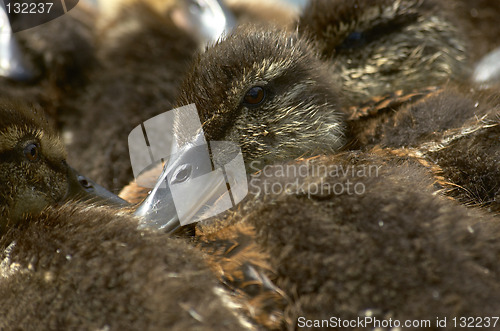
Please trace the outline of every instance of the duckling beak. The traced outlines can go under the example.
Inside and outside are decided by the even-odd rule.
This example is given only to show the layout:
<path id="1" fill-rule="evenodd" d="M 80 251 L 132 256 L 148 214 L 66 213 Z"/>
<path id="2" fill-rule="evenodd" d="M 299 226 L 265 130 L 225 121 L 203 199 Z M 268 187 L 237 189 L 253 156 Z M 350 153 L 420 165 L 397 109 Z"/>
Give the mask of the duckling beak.
<path id="1" fill-rule="evenodd" d="M 173 155 L 165 165 L 163 171 L 151 193 L 137 209 L 135 214 L 141 217 L 139 228 L 150 228 L 172 233 L 182 226 L 197 222 L 216 215 L 232 207 L 234 203 L 239 201 L 246 195 L 247 191 L 237 193 L 229 191 L 228 187 L 241 187 L 241 183 L 247 190 L 246 172 L 238 177 L 232 173 L 230 169 L 244 169 L 243 158 L 239 149 L 232 161 L 225 166 L 213 169 L 208 146 L 201 131 L 192 143 L 188 144 L 177 153 Z M 212 155 L 214 151 L 212 143 Z"/>
<path id="2" fill-rule="evenodd" d="M 87 201 L 89 202 L 115 206 L 125 206 L 129 204 L 127 202 L 98 184 L 84 176 L 79 174 L 76 170 L 68 166 L 67 180 L 68 182 L 68 190 L 66 195 L 63 199 L 64 201 L 71 200 Z"/>

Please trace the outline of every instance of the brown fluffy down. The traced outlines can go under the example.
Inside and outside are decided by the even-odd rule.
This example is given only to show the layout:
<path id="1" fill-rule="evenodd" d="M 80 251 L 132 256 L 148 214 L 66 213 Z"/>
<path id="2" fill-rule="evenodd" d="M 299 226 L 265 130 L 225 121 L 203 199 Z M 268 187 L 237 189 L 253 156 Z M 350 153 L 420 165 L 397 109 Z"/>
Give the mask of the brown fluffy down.
<path id="1" fill-rule="evenodd" d="M 498 311 L 500 290 L 498 259 L 500 255 L 500 222 L 491 215 L 466 208 L 436 193 L 434 183 L 423 168 L 410 158 L 391 157 L 387 151 L 376 150 L 371 153 L 350 153 L 301 161 L 294 164 L 309 171 L 309 177 L 282 175 L 284 165 L 275 165 L 254 178 L 250 188 L 253 193 L 236 209 L 219 218 L 200 225 L 197 233 L 206 247 L 214 234 L 238 231 L 241 224 L 253 227 L 257 244 L 273 271 L 269 276 L 278 287 L 285 292 L 291 303 L 286 312 L 288 321 L 295 324 L 299 315 L 311 319 L 327 319 L 333 316 L 344 319 L 353 319 L 371 314 L 380 319 L 429 319 L 434 322 L 437 317 L 450 319 L 457 316 L 488 316 Z M 332 171 L 337 166 L 343 166 L 347 173 L 327 176 L 318 173 L 319 166 L 329 166 Z M 363 176 L 361 170 L 376 166 L 370 176 Z M 211 240 L 215 248 L 224 245 L 224 241 Z M 245 265 L 245 261 L 234 261 L 228 270 L 237 265 Z M 276 189 L 290 183 L 287 193 Z M 352 194 L 356 184 L 363 193 Z M 351 195 L 346 191 L 350 181 Z M 234 259 L 245 255 L 234 254 Z M 238 248 L 238 252 L 245 252 L 244 248 Z M 266 186 L 269 194 L 263 194 Z M 272 186 L 276 193 L 270 192 Z"/>
<path id="2" fill-rule="evenodd" d="M 39 216 L 27 218 L 23 225 L 10 231 L 0 239 L 0 307 L 0 329 L 31 329 L 35 326 L 39 329 L 52 330 L 84 329 L 183 330 L 202 329 L 206 330 L 237 329 L 243 328 L 234 312 L 225 307 L 225 299 L 219 295 L 225 292 L 206 266 L 199 253 L 182 240 L 151 232 L 136 231 L 136 220 L 114 210 L 95 206 L 67 205 L 60 208 L 50 208 Z"/>

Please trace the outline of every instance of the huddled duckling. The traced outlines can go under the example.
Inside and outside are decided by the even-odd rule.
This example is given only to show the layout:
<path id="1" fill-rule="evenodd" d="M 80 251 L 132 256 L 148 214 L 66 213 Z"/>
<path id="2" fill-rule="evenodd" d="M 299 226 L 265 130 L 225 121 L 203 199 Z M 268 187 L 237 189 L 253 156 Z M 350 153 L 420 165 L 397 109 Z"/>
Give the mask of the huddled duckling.
<path id="1" fill-rule="evenodd" d="M 117 329 L 122 328 L 145 329 L 188 329 L 199 328 L 217 330 L 224 328 L 237 329 L 253 329 L 252 324 L 240 313 L 241 303 L 235 301 L 209 270 L 199 253 L 183 239 L 176 239 L 163 234 L 137 230 L 138 220 L 127 211 L 104 205 L 121 203 L 119 199 L 78 175 L 66 163 L 63 143 L 43 118 L 43 114 L 19 103 L 1 100 L 0 107 L 0 251 L 0 329 L 29 329 L 35 326 L 41 329 Z"/>
<path id="2" fill-rule="evenodd" d="M 272 29 L 264 29 L 251 26 L 243 26 L 238 28 L 224 40 L 209 48 L 195 60 L 181 88 L 177 101 L 178 105 L 196 104 L 206 139 L 233 141 L 241 147 L 247 168 L 252 161 L 255 167 L 279 160 L 288 160 L 307 154 L 313 154 L 325 152 L 333 153 L 339 150 L 346 142 L 345 114 L 342 110 L 342 98 L 337 90 L 338 85 L 328 72 L 328 66 L 317 58 L 314 50 L 308 41 L 294 34 Z"/>
<path id="3" fill-rule="evenodd" d="M 376 116 L 368 116 L 352 122 L 356 138 L 355 146 L 365 149 L 375 145 L 392 148 L 398 148 L 403 155 L 411 155 L 424 164 L 438 176 L 443 176 L 443 187 L 450 195 L 455 197 L 464 204 L 486 208 L 497 214 L 500 212 L 500 97 L 497 91 L 464 91 L 464 88 L 448 88 L 438 90 L 427 96 L 399 107 L 396 114 L 388 114 L 393 110 L 387 109 Z"/>
<path id="4" fill-rule="evenodd" d="M 234 274 L 233 267 L 258 261 L 271 267 L 259 269 L 289 298 L 290 305 L 285 310 L 285 319 L 295 327 L 301 327 L 301 320 L 328 319 L 332 316 L 345 320 L 367 317 L 404 320 L 428 319 L 435 323 L 436 317 L 452 319 L 457 316 L 487 316 L 499 308 L 497 299 L 500 294 L 499 269 L 496 264 L 500 251 L 497 239 L 500 229 L 500 223 L 490 215 L 458 205 L 435 194 L 433 182 L 425 170 L 413 160 L 392 156 L 384 150 L 376 150 L 369 153 L 353 152 L 269 167 L 250 180 L 250 196 L 233 210 L 198 225 L 197 238 L 205 249 L 212 245 L 217 257 L 224 259 L 228 254 L 233 263 L 220 272 L 228 279 Z M 228 250 L 220 249 L 228 245 L 220 237 L 220 233 L 235 233 L 234 238 L 247 231 L 252 230 L 254 241 L 239 241 Z M 260 247 L 259 259 L 245 259 L 245 249 L 254 244 Z M 279 307 L 283 304 L 280 298 L 275 305 Z"/>
<path id="5" fill-rule="evenodd" d="M 254 329 L 251 323 L 239 312 L 241 306 L 217 280 L 207 267 L 199 252 L 184 240 L 149 231 L 137 231 L 137 220 L 126 213 L 103 207 L 70 204 L 60 207 L 51 207 L 38 214 L 27 215 L 22 225 L 11 229 L 0 238 L 0 329 L 30 329 L 34 326 L 41 329 L 150 329 L 189 330 Z"/>
<path id="6" fill-rule="evenodd" d="M 420 88 L 445 83 L 450 80 L 463 80 L 469 72 L 466 49 L 467 41 L 463 34 L 452 10 L 444 10 L 442 2 L 433 0 L 371 1 L 344 1 L 312 0 L 301 15 L 298 27 L 300 33 L 312 39 L 323 59 L 333 62 L 333 74 L 340 78 L 343 90 L 352 100 L 355 105 L 372 98 L 399 90 L 409 93 Z"/>
<path id="7" fill-rule="evenodd" d="M 127 137 L 130 131 L 138 124 L 156 115 L 172 108 L 172 103 L 178 90 L 177 86 L 192 56 L 198 49 L 198 44 L 194 37 L 177 26 L 171 18 L 171 0 L 161 5 L 162 1 L 132 1 L 118 8 L 116 15 L 107 18 L 99 26 L 97 44 L 99 67 L 91 74 L 91 83 L 81 95 L 72 104 L 72 113 L 65 119 L 65 128 L 73 137 L 68 142 L 69 160 L 79 169 L 113 191 L 120 189 L 133 178 L 130 164 Z"/>
<path id="8" fill-rule="evenodd" d="M 70 199 L 89 199 L 97 203 L 99 196 L 118 203 L 123 201 L 92 182 L 85 177 L 78 174 L 66 163 L 66 155 L 64 147 L 61 141 L 51 128 L 41 110 L 35 110 L 18 101 L 17 102 L 6 99 L 0 99 L 0 152 L 2 156 L 0 166 L 2 170 L 0 178 L 1 185 L 0 196 L 1 205 L 0 210 L 0 234 L 21 222 L 27 214 L 38 213 L 47 206 L 61 204 Z"/>

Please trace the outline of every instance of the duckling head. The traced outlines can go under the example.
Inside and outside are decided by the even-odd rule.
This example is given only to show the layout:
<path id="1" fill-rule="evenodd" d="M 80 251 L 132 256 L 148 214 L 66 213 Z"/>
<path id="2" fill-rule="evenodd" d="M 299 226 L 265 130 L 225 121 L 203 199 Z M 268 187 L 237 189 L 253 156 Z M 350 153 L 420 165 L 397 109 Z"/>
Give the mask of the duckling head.
<path id="1" fill-rule="evenodd" d="M 440 1 L 428 0 L 358 0 L 354 1 L 328 0 L 312 0 L 302 14 L 298 28 L 300 33 L 313 40 L 323 59 L 334 62 L 334 74 L 341 77 L 343 90 L 356 102 L 364 101 L 372 96 L 382 95 L 398 89 L 412 90 L 427 86 L 443 84 L 450 79 L 462 79 L 469 73 L 467 67 L 466 44 L 459 29 L 460 25 L 453 16 L 453 3 L 447 4 L 445 9 Z"/>
<path id="2" fill-rule="evenodd" d="M 182 86 L 178 101 L 179 105 L 195 104 L 199 113 L 206 139 L 235 142 L 241 148 L 246 166 L 255 160 L 254 168 L 279 160 L 293 159 L 305 154 L 335 152 L 344 145 L 344 116 L 340 109 L 341 99 L 335 88 L 335 84 L 327 73 L 327 66 L 318 59 L 308 42 L 292 34 L 249 26 L 243 26 L 199 55 Z"/>
<path id="3" fill-rule="evenodd" d="M 173 231 L 179 227 L 179 212 L 174 206 L 171 188 L 182 186 L 190 199 L 179 198 L 185 202 L 185 215 L 195 215 L 213 201 L 222 201 L 226 186 L 223 178 L 210 170 L 210 165 L 205 162 L 204 141 L 220 141 L 229 142 L 228 147 L 211 154 L 213 163 L 221 166 L 236 161 L 234 148 L 236 144 L 241 150 L 242 158 L 248 173 L 261 169 L 268 164 L 312 154 L 334 153 L 343 146 L 345 139 L 344 115 L 341 110 L 341 96 L 335 89 L 336 85 L 328 71 L 328 65 L 318 59 L 307 41 L 286 32 L 244 26 L 238 28 L 228 37 L 209 48 L 197 58 L 181 88 L 178 105 L 195 104 L 201 121 L 202 129 L 191 142 L 182 140 L 191 138 L 184 128 L 187 119 L 177 119 L 180 125 L 174 127 L 177 143 L 182 147 L 173 159 L 169 160 L 151 193 L 136 211 L 136 215 L 143 217 L 143 226 Z M 203 181 L 194 180 L 203 176 Z"/>
<path id="4" fill-rule="evenodd" d="M 70 199 L 93 199 L 97 201 L 99 197 L 113 199 L 113 195 L 75 172 L 65 161 L 66 155 L 63 143 L 59 139 L 39 112 L 23 105 L 6 100 L 0 100 L 0 234 L 8 228 L 19 222 L 25 215 L 39 212 L 47 206 L 57 204 Z"/>

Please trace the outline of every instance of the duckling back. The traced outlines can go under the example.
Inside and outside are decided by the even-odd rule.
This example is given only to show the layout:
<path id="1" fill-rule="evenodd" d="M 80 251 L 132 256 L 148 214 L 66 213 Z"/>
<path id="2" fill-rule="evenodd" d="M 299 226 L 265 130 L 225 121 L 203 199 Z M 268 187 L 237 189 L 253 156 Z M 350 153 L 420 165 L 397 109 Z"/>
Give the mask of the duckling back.
<path id="1" fill-rule="evenodd" d="M 261 269 L 290 299 L 290 305 L 284 311 L 292 328 L 309 326 L 316 320 L 356 320 L 370 317 L 380 320 L 430 320 L 433 324 L 437 317 L 451 319 L 456 316 L 486 316 L 498 309 L 499 284 L 495 276 L 498 272 L 495 261 L 500 248 L 495 238 L 500 230 L 498 220 L 487 214 L 466 208 L 435 194 L 434 181 L 419 164 L 410 158 L 403 159 L 379 149 L 368 153 L 352 152 L 329 157 L 320 157 L 271 166 L 253 177 L 250 186 L 251 192 L 247 199 L 235 209 L 217 218 L 198 225 L 197 234 L 205 247 L 224 245 L 224 240 L 217 240 L 217 233 L 241 233 L 242 226 L 251 228 L 254 240 L 234 247 L 228 257 L 235 259 L 234 264 L 243 266 L 256 260 L 236 260 L 244 256 L 245 248 L 257 245 L 270 270 Z"/>
<path id="2" fill-rule="evenodd" d="M 184 241 L 156 233 L 136 231 L 137 221 L 123 212 L 96 206 L 71 204 L 56 208 L 50 208 L 40 214 L 28 217 L 22 227 L 11 230 L 0 239 L 0 298 L 2 309 L 0 313 L 0 328 L 14 328 L 29 329 L 35 326 L 44 329 L 70 329 L 74 328 L 97 329 L 169 329 L 178 330 L 197 329 L 218 330 L 222 328 L 239 329 L 249 329 L 251 325 L 238 315 L 238 308 L 233 306 L 230 296 L 211 274 L 199 253 Z"/>

